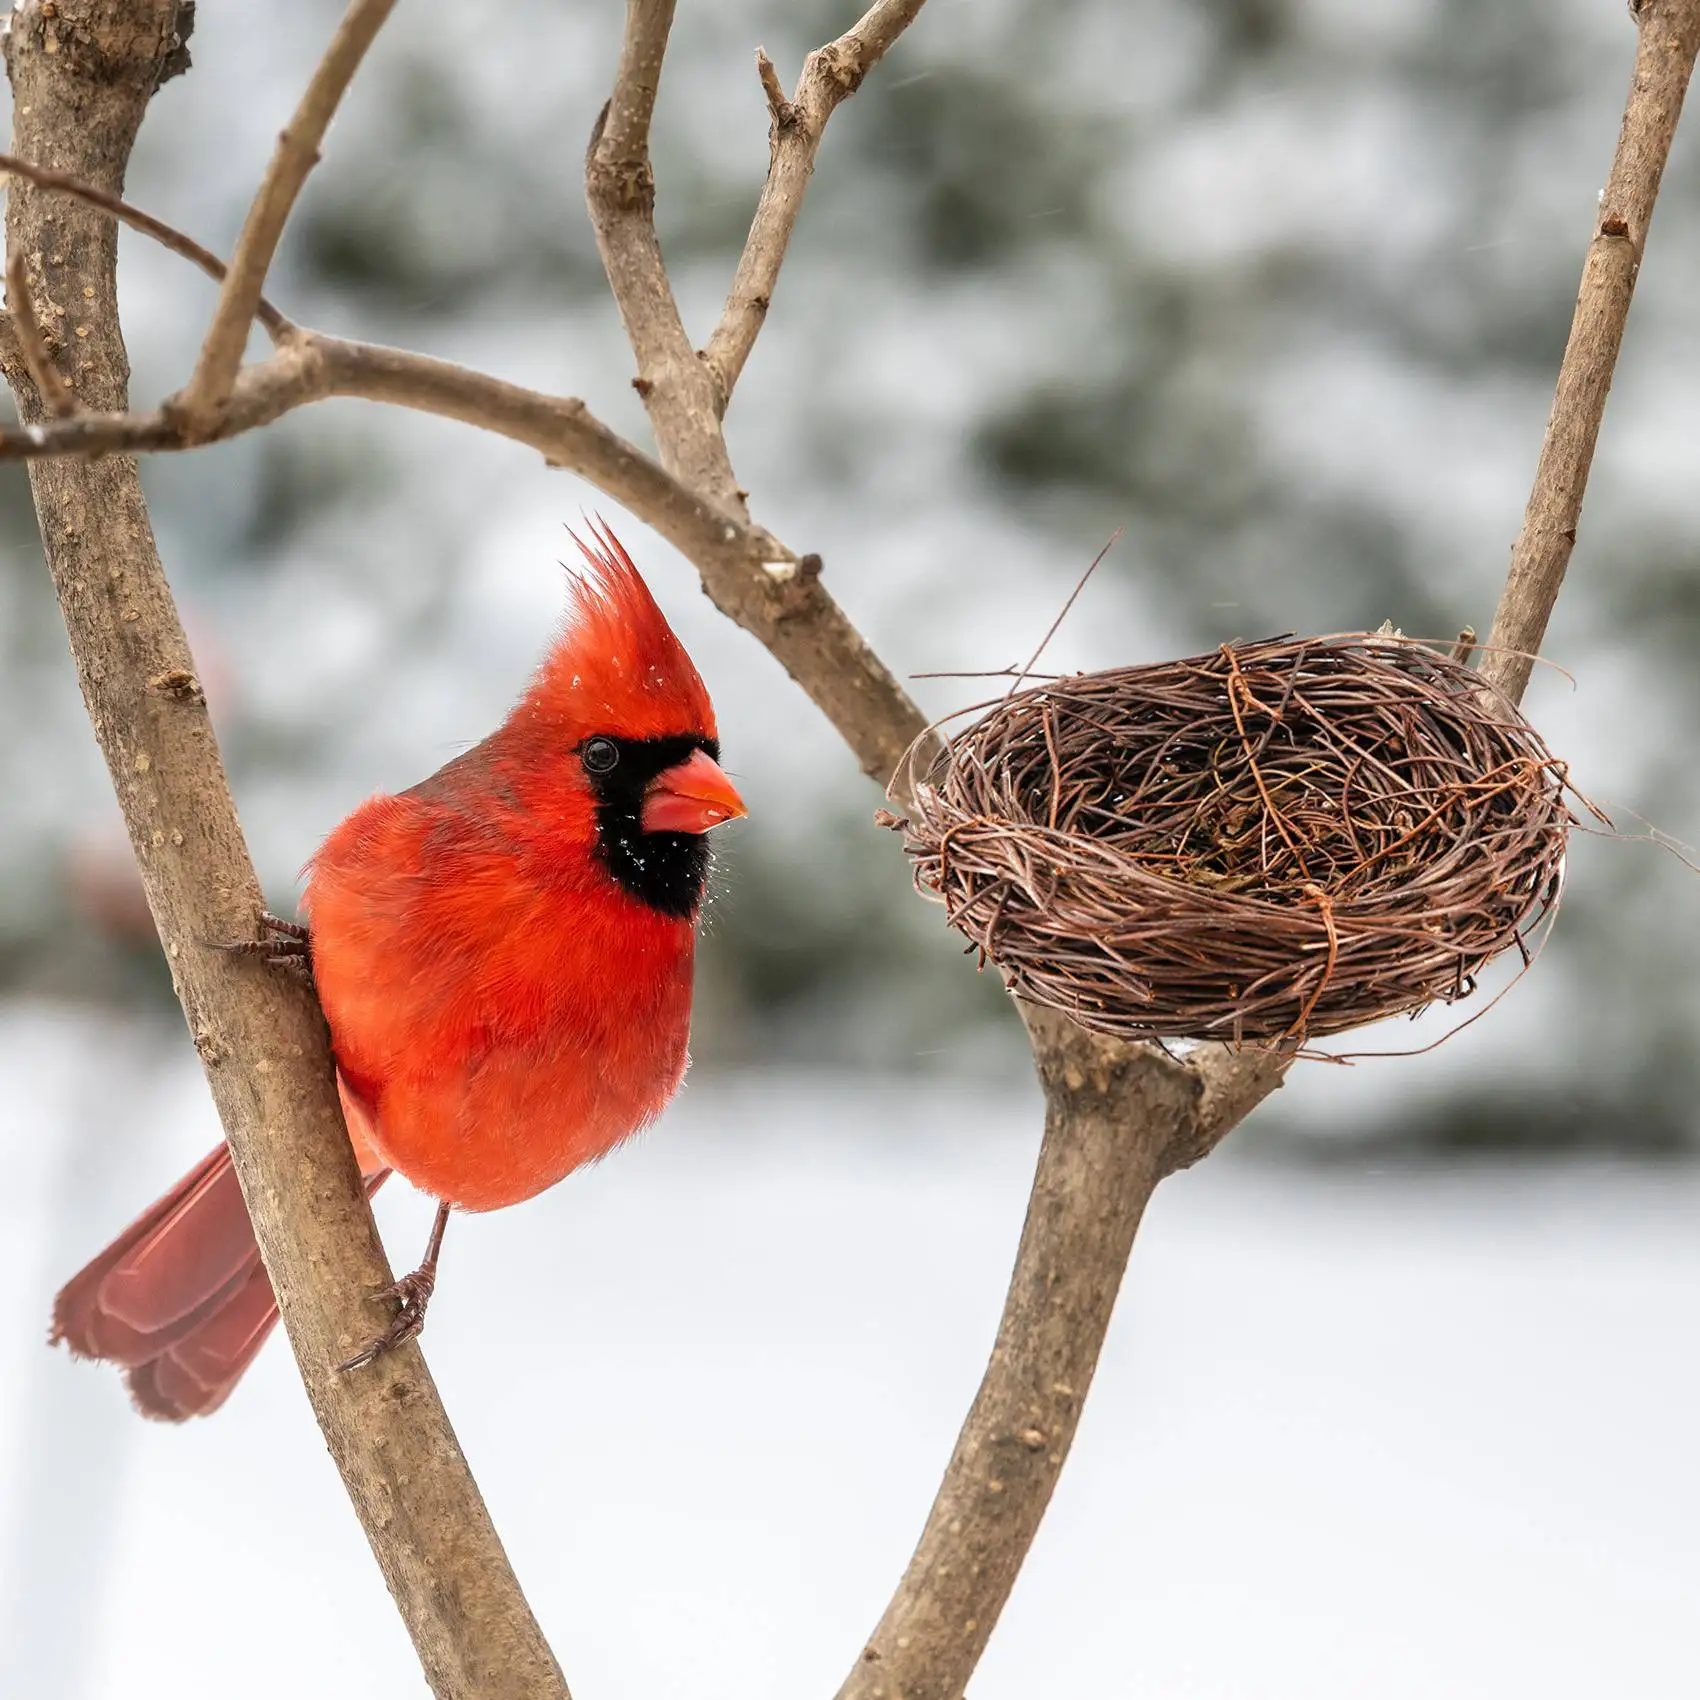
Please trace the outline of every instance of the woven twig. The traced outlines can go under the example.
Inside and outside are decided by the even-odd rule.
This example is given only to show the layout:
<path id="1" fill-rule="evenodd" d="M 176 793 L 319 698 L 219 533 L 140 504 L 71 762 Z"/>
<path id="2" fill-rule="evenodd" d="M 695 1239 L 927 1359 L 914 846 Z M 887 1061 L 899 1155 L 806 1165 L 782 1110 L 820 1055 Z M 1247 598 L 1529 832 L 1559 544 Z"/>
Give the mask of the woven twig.
<path id="1" fill-rule="evenodd" d="M 951 741 L 935 769 L 916 780 L 905 836 L 919 890 L 945 904 L 948 921 L 1002 971 L 1013 992 L 1117 1038 L 1208 1038 L 1293 1044 L 1470 994 L 1485 963 L 1511 947 L 1524 954 L 1558 898 L 1570 815 L 1566 771 L 1516 709 L 1451 658 L 1397 636 L 1355 635 L 1246 643 L 1184 660 L 1065 678 L 1016 692 Z"/>

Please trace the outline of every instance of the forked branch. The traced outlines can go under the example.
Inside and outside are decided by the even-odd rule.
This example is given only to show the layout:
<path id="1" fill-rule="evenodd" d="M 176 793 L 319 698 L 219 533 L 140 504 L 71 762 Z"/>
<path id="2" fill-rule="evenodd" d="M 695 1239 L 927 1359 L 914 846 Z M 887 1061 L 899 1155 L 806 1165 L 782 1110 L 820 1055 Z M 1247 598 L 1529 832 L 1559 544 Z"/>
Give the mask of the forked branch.
<path id="1" fill-rule="evenodd" d="M 763 50 L 757 49 L 757 66 L 771 114 L 769 170 L 723 313 L 703 354 L 716 387 L 716 411 L 723 416 L 765 319 L 828 121 L 920 12 L 925 0 L 880 0 L 846 33 L 808 55 L 794 95 L 786 100 L 775 68 Z"/>
<path id="2" fill-rule="evenodd" d="M 758 62 L 773 124 L 769 174 L 722 318 L 701 358 L 690 348 L 655 234 L 648 138 L 673 11 L 671 0 L 631 0 L 614 93 L 592 138 L 585 183 L 600 250 L 633 348 L 660 463 L 606 429 L 576 398 L 552 397 L 416 354 L 327 338 L 289 325 L 259 294 L 280 234 L 336 103 L 389 6 L 355 1 L 258 194 L 188 391 L 159 411 L 132 414 L 111 376 L 122 364 L 118 343 L 71 415 L 0 433 L 0 458 L 28 458 L 78 660 L 193 1025 L 197 1030 L 290 1325 L 326 1433 L 338 1447 L 338 1392 L 322 1382 L 321 1336 L 347 1316 L 349 1287 L 386 1279 L 328 1089 L 322 1034 L 275 994 L 200 961 L 193 942 L 239 925 L 257 897 L 207 728 L 174 726 L 148 694 L 161 678 L 193 677 L 151 544 L 132 471 L 114 452 L 171 450 L 253 429 L 324 395 L 356 396 L 444 415 L 508 436 L 588 478 L 670 539 L 695 563 L 714 602 L 768 645 L 843 734 L 870 775 L 889 779 L 923 719 L 820 583 L 818 557 L 799 557 L 749 520 L 719 423 L 765 318 L 826 120 L 920 10 L 920 0 L 888 0 L 811 58 L 789 99 L 764 55 Z M 1088 1035 L 1047 1013 L 1024 1011 L 1048 1105 L 1045 1141 L 997 1346 L 910 1567 L 841 1692 L 841 1700 L 959 1700 L 1028 1550 L 1069 1447 L 1143 1207 L 1158 1179 L 1209 1151 L 1282 1077 L 1278 1059 L 1204 1046 L 1185 1061 Z M 1636 76 L 1535 488 L 1489 650 L 1496 682 L 1515 696 L 1526 681 L 1498 658 L 1537 645 L 1564 569 L 1651 207 L 1700 36 L 1700 0 L 1642 0 Z M 404 1452 L 365 1454 L 383 1420 L 358 1410 L 342 1443 L 378 1473 L 349 1487 L 367 1517 L 376 1482 L 391 1522 L 372 1537 L 440 1695 L 564 1694 L 425 1380 L 403 1402 L 437 1447 L 439 1497 L 384 1476 Z M 18 173 L 137 225 L 218 277 L 225 268 L 196 244 L 95 189 L 20 164 Z M 79 600 L 89 559 L 122 564 L 147 591 L 139 621 Z M 258 1125 L 283 1127 L 315 1177 L 321 1228 L 253 1140 Z M 154 823 L 192 806 L 217 827 L 217 871 L 190 847 L 159 850 Z M 60 93 L 27 130 L 45 149 L 83 110 Z M 257 314 L 280 345 L 271 359 L 240 369 L 248 321 Z M 14 25 L 12 46 L 43 90 L 55 86 L 35 35 Z M 453 1602 L 416 1597 L 433 1562 L 438 1576 L 481 1579 Z M 454 1495 L 462 1547 L 432 1561 L 433 1541 Z M 120 0 L 78 0 L 96 22 L 116 27 Z M 90 155 L 86 175 L 118 182 L 124 159 Z M 156 69 L 123 93 L 138 117 Z M 36 363 L 21 325 L 10 340 L 16 363 Z M 254 1057 L 282 1035 L 269 1080 Z M 424 1377 L 412 1352 L 384 1373 Z M 107 266 L 98 304 L 114 316 Z M 149 0 L 169 33 L 170 0 Z M 102 502 L 130 528 L 101 525 Z M 469 1677 L 474 1653 L 490 1678 Z"/>

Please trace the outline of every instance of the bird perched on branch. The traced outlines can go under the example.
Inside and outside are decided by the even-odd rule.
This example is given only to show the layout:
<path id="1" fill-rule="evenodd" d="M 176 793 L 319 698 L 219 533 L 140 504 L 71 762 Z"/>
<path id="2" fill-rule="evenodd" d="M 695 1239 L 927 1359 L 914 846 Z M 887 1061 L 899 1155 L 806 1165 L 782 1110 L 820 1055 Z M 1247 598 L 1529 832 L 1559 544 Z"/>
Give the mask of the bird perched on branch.
<path id="1" fill-rule="evenodd" d="M 264 951 L 308 954 L 332 1038 L 342 1105 L 369 1194 L 394 1171 L 441 1201 L 424 1262 L 390 1291 L 399 1304 L 390 1328 L 343 1367 L 353 1368 L 419 1332 L 450 1209 L 489 1210 L 530 1199 L 652 1121 L 676 1093 L 686 1066 L 696 924 L 710 860 L 705 833 L 746 810 L 720 765 L 714 713 L 701 679 L 621 545 L 604 528 L 580 546 L 589 570 L 574 581 L 572 618 L 518 705 L 495 733 L 404 794 L 370 798 L 332 832 L 309 865 L 304 928 L 273 920 Z M 118 1363 L 142 1412 L 171 1421 L 211 1412 L 224 1401 L 271 1331 L 278 1313 L 226 1147 L 221 1145 L 68 1283 L 56 1298 L 52 1333 L 75 1353 Z"/>

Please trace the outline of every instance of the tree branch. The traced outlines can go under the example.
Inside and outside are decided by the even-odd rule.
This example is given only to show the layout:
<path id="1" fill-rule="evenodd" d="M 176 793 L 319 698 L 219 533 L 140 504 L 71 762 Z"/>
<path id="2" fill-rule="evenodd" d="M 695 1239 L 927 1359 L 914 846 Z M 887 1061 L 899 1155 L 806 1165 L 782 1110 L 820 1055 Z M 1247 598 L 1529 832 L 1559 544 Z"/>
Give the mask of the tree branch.
<path id="1" fill-rule="evenodd" d="M 1573 551 L 1587 482 L 1659 187 L 1700 46 L 1700 0 L 1631 0 L 1638 24 L 1637 52 L 1620 137 L 1585 261 L 1576 305 L 1534 483 L 1481 666 L 1482 675 L 1514 702 L 1521 701 Z"/>
<path id="2" fill-rule="evenodd" d="M 1202 1047 L 1178 1065 L 1151 1046 L 1127 1047 L 1083 1033 L 1053 1013 L 1024 1010 L 1047 1102 L 1046 1135 L 1017 1262 L 992 1358 L 914 1556 L 874 1635 L 841 1689 L 837 1700 L 960 1700 L 1039 1525 L 1068 1447 L 1145 1201 L 1163 1175 L 1203 1155 L 1279 1083 L 1286 1064 L 1268 1054 Z M 1622 135 L 1588 262 L 1535 485 L 1496 621 L 1484 674 L 1515 701 L 1521 698 L 1532 662 L 1509 651 L 1537 649 L 1562 581 L 1644 237 L 1700 37 L 1700 0 L 1640 0 L 1637 60 Z"/>
<path id="3" fill-rule="evenodd" d="M 1073 1439 L 1144 1208 L 1159 1181 L 1201 1157 L 1281 1081 L 1285 1064 L 1267 1051 L 1234 1056 L 1213 1045 L 1180 1062 L 1151 1047 L 1130 1047 L 1086 1032 L 1050 1011 L 1023 1006 L 1047 1102 L 1045 1133 L 1015 1269 L 987 1374 L 968 1415 L 914 1556 L 868 1645 L 838 1692 L 838 1700 L 958 1700 L 978 1663 L 1040 1524 Z"/>
<path id="4" fill-rule="evenodd" d="M 627 0 L 627 20 L 613 93 L 597 122 L 585 160 L 586 198 L 600 254 L 639 370 L 634 383 L 652 423 L 661 465 L 689 489 L 729 515 L 747 520 L 748 510 L 720 434 L 714 384 L 687 336 L 661 253 L 653 219 L 655 187 L 647 140 L 674 10 L 674 0 Z"/>
<path id="5" fill-rule="evenodd" d="M 793 98 L 785 101 L 774 67 L 763 51 L 757 50 L 757 64 L 772 116 L 769 170 L 725 307 L 703 355 L 715 384 L 717 412 L 723 415 L 765 319 L 828 120 L 919 13 L 926 0 L 878 0 L 851 30 L 808 55 Z"/>
<path id="6" fill-rule="evenodd" d="M 159 562 L 133 459 L 112 454 L 100 459 L 35 461 L 29 469 L 50 570 L 59 595 L 85 700 L 119 797 L 178 994 L 220 1113 L 287 1331 L 316 1415 L 436 1694 L 456 1700 L 567 1700 L 557 1665 L 529 1613 L 417 1348 L 405 1347 L 359 1376 L 340 1376 L 332 1367 L 369 1336 L 375 1315 L 368 1296 L 391 1279 L 342 1125 L 323 1022 L 307 984 L 209 947 L 208 941 L 251 936 L 262 898 L 244 845 L 187 645 Z M 62 159 L 73 172 L 117 192 L 146 103 L 178 41 L 176 0 L 29 0 L 15 12 L 6 50 L 20 148 Z M 123 410 L 128 366 L 116 312 L 115 227 L 107 215 L 30 188 L 15 191 L 6 212 L 10 253 L 42 253 L 47 289 L 78 304 L 79 388 L 93 408 Z M 33 384 L 15 384 L 26 419 L 39 409 Z"/>
<path id="7" fill-rule="evenodd" d="M 49 189 L 105 211 L 120 222 L 140 232 L 191 263 L 215 281 L 223 283 L 229 272 L 224 262 L 189 236 L 138 208 L 67 173 L 31 163 L 12 154 L 0 153 L 0 175 L 18 176 L 40 187 Z M 294 327 L 262 294 L 256 300 L 253 315 L 276 343 L 281 341 Z"/>
<path id="8" fill-rule="evenodd" d="M 914 1557 L 885 1616 L 846 1684 L 840 1699 L 956 1700 L 974 1669 L 1039 1525 L 1069 1447 L 1145 1201 L 1160 1176 L 1210 1148 L 1280 1080 L 1285 1064 L 1266 1055 L 1207 1047 L 1182 1066 L 1157 1047 L 1117 1045 L 1034 1011 L 1028 1025 L 1047 1098 L 1047 1136 L 996 1349 Z M 730 379 L 713 378 L 711 360 L 691 360 L 655 235 L 646 138 L 672 6 L 631 0 L 617 86 L 592 145 L 586 178 L 605 268 L 640 365 L 640 383 L 665 467 L 689 490 L 724 507 L 727 488 L 738 493 L 721 426 L 725 400 L 766 316 L 743 305 L 735 282 L 724 340 Z M 797 101 L 811 102 L 812 138 L 798 149 L 775 137 L 772 168 L 739 269 L 749 288 L 772 289 L 826 119 L 920 7 L 880 3 L 845 37 L 810 56 Z M 847 678 L 838 672 L 845 654 L 837 644 L 782 655 L 783 623 L 769 644 L 883 782 L 892 780 L 903 749 L 884 746 L 873 764 L 856 736 L 871 715 L 880 726 L 921 726 L 921 716 L 898 683 L 856 637 L 863 665 Z M 808 587 L 815 621 L 837 610 L 816 583 Z M 710 564 L 693 554 L 717 603 Z"/>
<path id="9" fill-rule="evenodd" d="M 55 417 L 63 419 L 77 413 L 77 404 L 73 391 L 54 364 L 35 310 L 27 278 L 25 254 L 17 250 L 6 262 L 7 300 L 19 356 L 26 368 L 44 408 Z"/>
<path id="10" fill-rule="evenodd" d="M 382 346 L 348 342 L 298 328 L 277 354 L 240 372 L 210 441 L 220 441 L 269 424 L 290 410 L 334 396 L 362 398 L 453 418 L 528 445 L 555 466 L 575 471 L 642 518 L 694 562 L 716 607 L 763 642 L 841 731 L 869 775 L 884 780 L 927 722 L 819 580 L 819 557 L 799 556 L 761 527 L 729 518 L 599 421 L 577 398 L 548 396 L 444 361 Z M 0 427 L 0 461 L 182 450 L 197 446 L 179 413 L 165 410 L 83 412 L 70 419 Z"/>
<path id="11" fill-rule="evenodd" d="M 764 74 L 775 125 L 769 176 L 722 320 L 703 360 L 691 353 L 655 237 L 648 135 L 672 13 L 668 0 L 631 0 L 615 92 L 593 136 L 585 180 L 600 250 L 635 353 L 660 465 L 606 429 L 576 399 L 547 396 L 420 356 L 293 331 L 273 359 L 236 374 L 212 435 L 233 435 L 325 395 L 355 395 L 446 415 L 508 436 L 585 475 L 661 531 L 695 562 L 715 603 L 762 639 L 824 710 L 874 776 L 889 779 L 922 717 L 819 583 L 817 558 L 799 558 L 746 518 L 719 421 L 761 325 L 826 119 L 919 7 L 877 4 L 854 30 L 810 59 L 793 102 Z M 1152 1046 L 1124 1046 L 1083 1033 L 1049 1012 L 1025 1011 L 1048 1107 L 1045 1143 L 997 1346 L 915 1555 L 881 1623 L 841 1692 L 847 1700 L 959 1700 L 1034 1535 L 1069 1446 L 1144 1204 L 1160 1178 L 1209 1151 L 1282 1078 L 1279 1058 L 1202 1046 L 1181 1063 Z M 1501 613 L 1510 647 L 1533 648 L 1562 577 L 1567 538 L 1553 568 L 1539 551 L 1543 487 L 1569 505 L 1571 533 L 1634 274 L 1618 251 L 1640 245 L 1694 51 L 1697 0 L 1644 0 L 1636 79 L 1607 207 L 1623 206 L 1621 233 L 1604 217 L 1588 265 L 1600 260 L 1617 323 L 1583 337 L 1585 382 L 1562 379 L 1541 473 Z M 0 457 L 37 459 L 31 475 L 45 481 L 43 456 L 186 447 L 199 438 L 172 409 L 128 416 L 121 397 L 92 400 L 104 412 L 0 434 Z M 1537 620 L 1518 610 L 1519 586 L 1545 596 Z"/>
<path id="12" fill-rule="evenodd" d="M 236 378 L 270 265 L 288 218 L 309 172 L 319 160 L 319 145 L 349 83 L 394 4 L 394 0 L 352 0 L 288 126 L 280 134 L 270 165 L 250 208 L 193 374 L 177 403 L 196 435 L 207 436 Z"/>

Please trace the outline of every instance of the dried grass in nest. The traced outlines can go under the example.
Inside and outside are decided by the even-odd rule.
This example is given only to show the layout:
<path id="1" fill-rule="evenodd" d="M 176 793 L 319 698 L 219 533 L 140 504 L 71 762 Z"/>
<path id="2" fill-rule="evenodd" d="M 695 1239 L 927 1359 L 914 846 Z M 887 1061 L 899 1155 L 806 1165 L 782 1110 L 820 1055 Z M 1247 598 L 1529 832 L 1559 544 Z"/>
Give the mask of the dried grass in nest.
<path id="1" fill-rule="evenodd" d="M 913 810 L 902 825 L 920 891 L 943 902 L 949 922 L 1002 970 L 1012 991 L 1111 1036 L 1299 1043 L 1470 994 L 1484 965 L 1508 947 L 1523 952 L 1558 898 L 1570 814 L 1565 770 L 1515 708 L 1451 658 L 1397 636 L 1352 635 L 1246 643 L 1184 660 L 1059 679 L 1014 693 L 952 740 L 932 772 L 915 777 Z"/>

